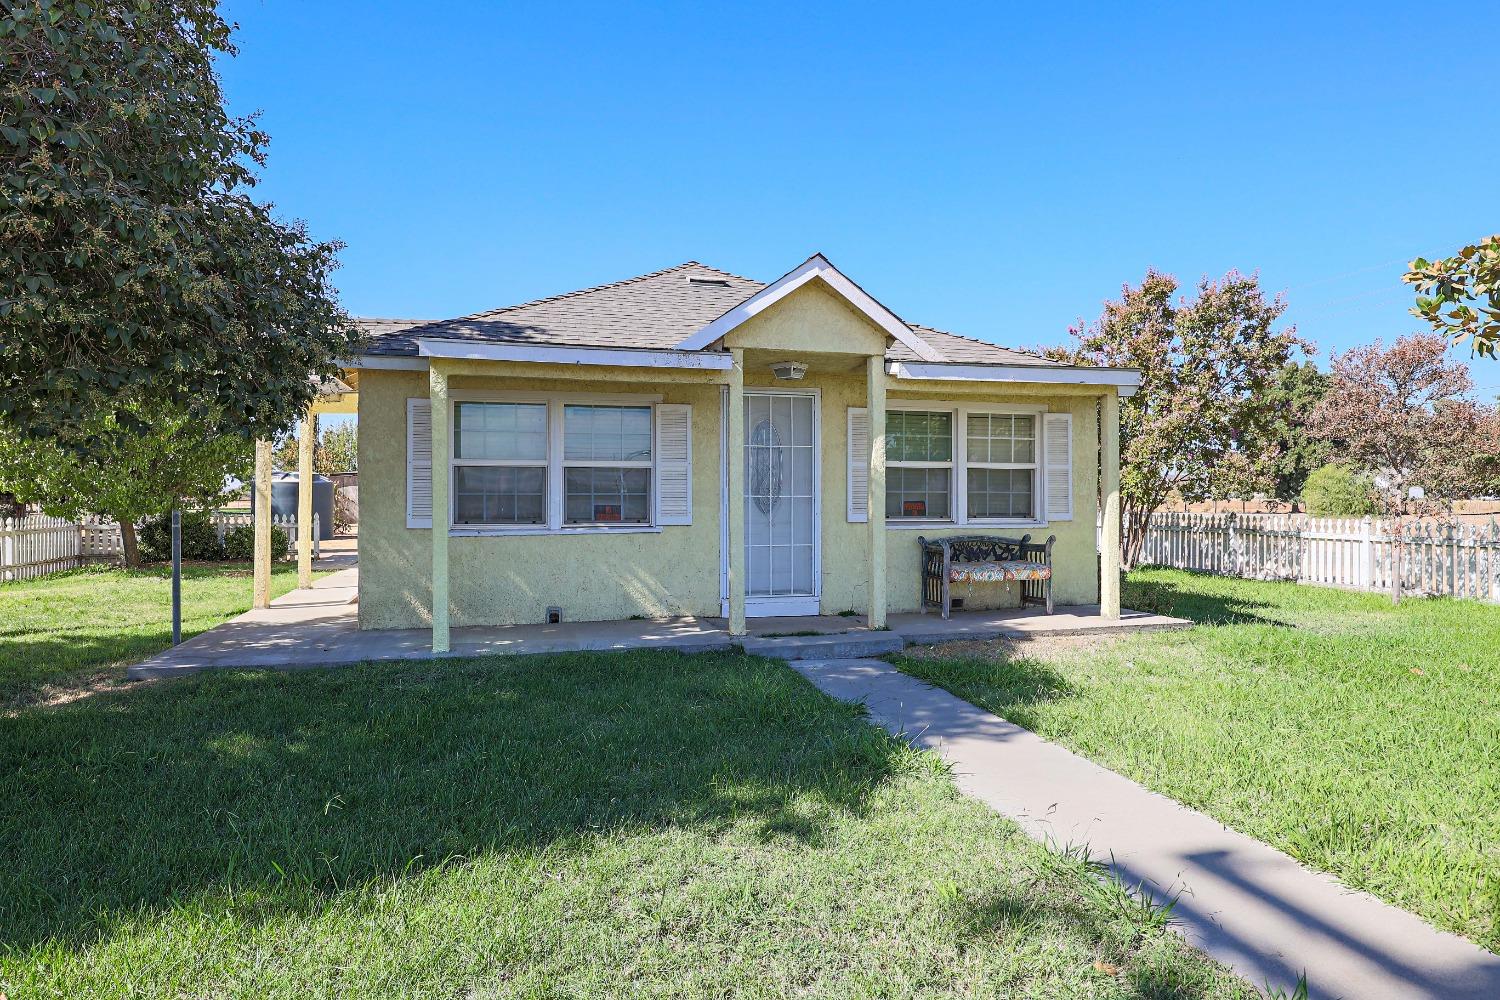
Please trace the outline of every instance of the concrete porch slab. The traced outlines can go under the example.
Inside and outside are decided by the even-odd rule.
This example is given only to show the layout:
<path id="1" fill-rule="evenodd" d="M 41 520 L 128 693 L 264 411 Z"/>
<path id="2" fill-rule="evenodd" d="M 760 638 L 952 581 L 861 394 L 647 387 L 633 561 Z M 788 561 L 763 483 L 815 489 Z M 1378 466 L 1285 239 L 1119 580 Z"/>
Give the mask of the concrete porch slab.
<path id="1" fill-rule="evenodd" d="M 751 638 L 730 637 L 723 618 L 689 618 L 456 628 L 451 632 L 452 651 L 441 656 L 519 655 L 597 650 L 666 649 L 684 652 L 711 652 L 741 648 L 765 656 L 831 658 L 837 655 L 883 655 L 908 645 L 995 638 L 1187 627 L 1191 622 L 1131 612 L 1114 623 L 1098 617 L 1096 608 L 1061 608 L 1051 617 L 1032 610 L 955 612 L 948 622 L 936 615 L 892 614 L 887 631 L 867 631 L 862 617 L 818 616 L 751 620 Z M 269 608 L 249 612 L 127 669 L 129 679 L 146 679 L 220 668 L 297 669 L 362 662 L 433 658 L 430 630 L 422 629 L 360 631 L 357 620 L 357 567 L 339 571 L 274 601 Z M 858 653 L 828 653 L 833 646 L 858 647 Z M 787 636 L 810 631 L 817 636 Z"/>
<path id="2" fill-rule="evenodd" d="M 862 630 L 809 636 L 760 637 L 750 636 L 739 641 L 743 649 L 748 654 L 789 660 L 800 659 L 832 659 L 882 656 L 900 651 L 907 644 L 899 634 L 891 631 Z"/>

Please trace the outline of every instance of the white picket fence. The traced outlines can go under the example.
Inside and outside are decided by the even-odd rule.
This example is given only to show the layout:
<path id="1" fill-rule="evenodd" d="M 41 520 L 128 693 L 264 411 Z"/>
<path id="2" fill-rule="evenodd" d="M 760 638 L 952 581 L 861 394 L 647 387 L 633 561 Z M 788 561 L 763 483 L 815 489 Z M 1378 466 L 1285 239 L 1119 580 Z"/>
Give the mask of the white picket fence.
<path id="1" fill-rule="evenodd" d="M 28 579 L 101 561 L 118 561 L 122 552 L 121 534 L 117 523 L 102 521 L 77 522 L 43 515 L 30 515 L 20 518 L 0 518 L 0 581 Z M 253 525 L 253 514 L 249 512 L 213 512 L 211 519 L 221 544 L 228 531 L 240 525 Z M 295 517 L 272 517 L 273 525 L 288 533 L 288 558 L 295 558 L 298 531 Z M 314 515 L 313 548 L 315 556 L 319 554 L 318 517 Z"/>
<path id="2" fill-rule="evenodd" d="M 1206 514 L 1159 512 L 1151 517 L 1139 562 L 1254 579 L 1284 580 L 1372 591 L 1387 591 L 1392 583 L 1394 543 L 1391 524 L 1377 519 L 1314 518 L 1264 514 Z M 1407 527 L 1402 550 L 1402 581 L 1403 591 L 1500 602 L 1500 527 L 1493 518 L 1487 525 L 1424 522 Z"/>

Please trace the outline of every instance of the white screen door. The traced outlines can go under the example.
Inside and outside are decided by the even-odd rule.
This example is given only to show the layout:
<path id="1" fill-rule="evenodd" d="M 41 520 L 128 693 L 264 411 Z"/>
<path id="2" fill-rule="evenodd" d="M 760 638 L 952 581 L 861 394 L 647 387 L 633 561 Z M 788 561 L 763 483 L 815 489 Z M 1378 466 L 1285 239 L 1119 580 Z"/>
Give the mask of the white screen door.
<path id="1" fill-rule="evenodd" d="M 817 614 L 819 601 L 818 554 L 819 512 L 817 398 L 811 393 L 745 393 L 745 468 L 746 614 L 753 616 Z"/>

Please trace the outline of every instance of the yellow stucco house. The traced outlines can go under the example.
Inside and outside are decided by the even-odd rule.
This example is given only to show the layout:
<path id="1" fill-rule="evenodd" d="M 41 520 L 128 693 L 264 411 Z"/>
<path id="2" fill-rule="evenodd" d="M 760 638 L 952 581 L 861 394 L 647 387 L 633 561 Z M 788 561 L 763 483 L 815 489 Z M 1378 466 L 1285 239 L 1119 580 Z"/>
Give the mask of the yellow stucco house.
<path id="1" fill-rule="evenodd" d="M 1058 604 L 1100 604 L 1102 615 L 1118 615 L 1118 399 L 1139 384 L 1133 370 L 1078 367 L 905 322 L 818 254 L 768 285 L 692 262 L 627 280 L 447 321 L 366 320 L 366 352 L 349 363 L 358 384 L 360 497 L 359 619 L 362 629 L 431 627 L 434 649 L 449 649 L 449 627 L 663 616 L 724 617 L 732 634 L 744 634 L 746 617 L 859 612 L 880 628 L 887 612 L 920 609 L 919 538 L 980 534 L 1054 536 L 1051 583 Z M 1002 582 L 968 588 L 968 608 L 1014 605 L 1021 586 Z M 1099 496 L 1115 507 L 1096 536 Z"/>

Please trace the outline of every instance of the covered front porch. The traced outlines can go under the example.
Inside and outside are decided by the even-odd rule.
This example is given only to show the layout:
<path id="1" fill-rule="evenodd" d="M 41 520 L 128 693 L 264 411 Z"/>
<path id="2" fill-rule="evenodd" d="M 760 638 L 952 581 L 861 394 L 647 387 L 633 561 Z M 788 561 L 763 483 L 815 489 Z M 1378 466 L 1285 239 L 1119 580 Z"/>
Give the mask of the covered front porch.
<path id="1" fill-rule="evenodd" d="M 556 625 L 469 626 L 450 629 L 450 649 L 434 652 L 426 629 L 360 630 L 357 618 L 358 567 L 342 569 L 129 668 L 130 679 L 169 677 L 216 669 L 254 668 L 292 670 L 347 664 L 477 656 L 658 649 L 682 653 L 722 652 L 740 648 L 749 653 L 785 659 L 833 658 L 845 655 L 883 655 L 911 645 L 928 645 L 951 641 L 1024 640 L 1063 635 L 1113 634 L 1189 627 L 1187 620 L 1127 610 L 1108 617 L 1096 606 L 1066 606 L 1049 616 L 1033 610 L 955 611 L 948 621 L 932 614 L 898 613 L 889 615 L 886 629 L 872 630 L 864 617 L 812 616 L 751 619 L 743 635 L 734 635 L 727 619 L 686 617 L 640 621 L 572 622 Z"/>

